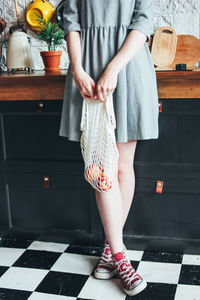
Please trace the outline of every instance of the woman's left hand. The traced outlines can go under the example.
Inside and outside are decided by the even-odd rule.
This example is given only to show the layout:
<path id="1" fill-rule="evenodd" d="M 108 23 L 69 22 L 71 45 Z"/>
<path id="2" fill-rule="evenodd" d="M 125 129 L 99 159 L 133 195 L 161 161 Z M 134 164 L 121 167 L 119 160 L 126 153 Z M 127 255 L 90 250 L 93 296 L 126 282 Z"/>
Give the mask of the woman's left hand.
<path id="1" fill-rule="evenodd" d="M 114 91 L 117 85 L 118 72 L 115 68 L 115 67 L 108 66 L 98 81 L 96 85 L 96 94 L 98 99 L 103 102 L 105 101 L 108 95 Z"/>

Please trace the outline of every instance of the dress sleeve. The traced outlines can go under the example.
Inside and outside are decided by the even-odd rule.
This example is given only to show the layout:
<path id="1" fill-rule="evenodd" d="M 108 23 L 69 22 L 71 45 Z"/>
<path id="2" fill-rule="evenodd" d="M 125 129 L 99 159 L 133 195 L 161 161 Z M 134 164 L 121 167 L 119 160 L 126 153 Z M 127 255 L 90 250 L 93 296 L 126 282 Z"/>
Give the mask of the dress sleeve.
<path id="1" fill-rule="evenodd" d="M 132 20 L 128 28 L 129 29 L 135 29 L 140 31 L 146 34 L 147 37 L 146 42 L 148 42 L 149 41 L 152 28 L 152 24 L 153 6 L 153 0 L 135 0 L 135 6 L 133 14 Z"/>
<path id="2" fill-rule="evenodd" d="M 65 38 L 68 33 L 72 31 L 81 31 L 78 8 L 78 0 L 65 0 L 65 3 L 63 13 L 63 18 L 64 32 Z"/>

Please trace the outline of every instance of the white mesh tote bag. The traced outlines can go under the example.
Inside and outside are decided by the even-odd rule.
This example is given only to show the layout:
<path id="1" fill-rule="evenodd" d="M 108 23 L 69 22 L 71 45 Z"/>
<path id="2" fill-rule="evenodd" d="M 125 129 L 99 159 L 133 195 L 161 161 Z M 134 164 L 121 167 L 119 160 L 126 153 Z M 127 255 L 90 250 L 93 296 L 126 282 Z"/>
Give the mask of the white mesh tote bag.
<path id="1" fill-rule="evenodd" d="M 113 179 L 117 166 L 119 154 L 116 144 L 116 140 L 115 133 L 116 123 L 114 111 L 113 106 L 113 97 L 111 92 L 104 102 L 87 98 L 83 99 L 82 115 L 80 128 L 82 132 L 80 142 L 81 150 L 84 161 L 84 177 L 92 186 L 95 189 L 102 192 L 108 192 L 112 187 Z"/>

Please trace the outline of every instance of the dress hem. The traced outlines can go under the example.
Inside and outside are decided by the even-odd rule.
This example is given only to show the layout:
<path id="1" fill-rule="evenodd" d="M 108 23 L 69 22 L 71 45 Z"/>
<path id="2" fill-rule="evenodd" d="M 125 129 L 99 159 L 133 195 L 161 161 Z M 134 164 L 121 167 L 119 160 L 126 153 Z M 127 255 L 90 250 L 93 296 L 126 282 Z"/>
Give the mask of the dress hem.
<path id="1" fill-rule="evenodd" d="M 144 140 L 157 139 L 159 138 L 159 134 L 156 135 L 155 135 L 148 137 L 131 137 L 125 140 L 119 140 L 115 142 L 119 143 L 125 143 L 131 140 Z M 59 133 L 59 136 L 65 137 L 70 141 L 80 142 L 80 138 L 76 137 L 78 136 L 73 136 L 71 135 L 70 137 L 67 135 L 63 133 Z"/>

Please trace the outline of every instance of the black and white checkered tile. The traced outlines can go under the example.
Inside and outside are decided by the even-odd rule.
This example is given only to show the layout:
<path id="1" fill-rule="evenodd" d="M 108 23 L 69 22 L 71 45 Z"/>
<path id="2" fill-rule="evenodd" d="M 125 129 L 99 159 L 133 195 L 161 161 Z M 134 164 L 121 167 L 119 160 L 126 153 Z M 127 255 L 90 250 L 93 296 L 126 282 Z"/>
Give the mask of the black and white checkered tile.
<path id="1" fill-rule="evenodd" d="M 109 280 L 98 280 L 93 277 L 93 271 L 97 262 L 102 248 L 95 248 L 48 242 L 12 239 L 0 239 L 0 300 L 79 300 L 83 299 L 92 300 L 129 300 L 133 298 L 137 300 L 200 300 L 200 256 L 194 255 L 167 253 L 156 253 L 144 251 L 127 250 L 128 255 L 135 269 L 145 278 L 148 283 L 148 287 L 141 293 L 134 297 L 125 296 L 118 275 Z"/>

